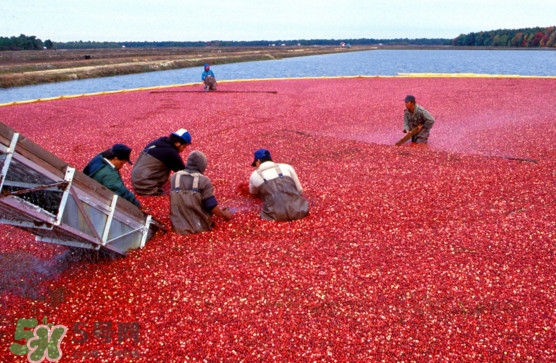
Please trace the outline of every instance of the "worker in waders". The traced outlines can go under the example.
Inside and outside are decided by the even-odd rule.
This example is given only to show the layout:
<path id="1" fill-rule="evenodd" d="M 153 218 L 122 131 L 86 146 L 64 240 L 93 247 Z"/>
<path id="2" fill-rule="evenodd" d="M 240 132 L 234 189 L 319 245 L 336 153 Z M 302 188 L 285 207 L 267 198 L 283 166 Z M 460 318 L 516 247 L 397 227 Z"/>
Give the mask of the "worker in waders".
<path id="1" fill-rule="evenodd" d="M 404 128 L 403 132 L 406 133 L 421 125 L 423 126 L 420 132 L 414 135 L 411 140 L 413 143 L 422 144 L 427 143 L 431 129 L 435 121 L 434 117 L 424 108 L 420 105 L 416 103 L 416 98 L 412 95 L 407 95 L 404 100 L 406 109 L 404 111 Z"/>
<path id="2" fill-rule="evenodd" d="M 210 179 L 203 174 L 207 167 L 207 158 L 201 151 L 192 151 L 188 157 L 186 164 L 185 169 L 173 174 L 171 178 L 170 203 L 170 218 L 175 231 L 180 234 L 187 234 L 198 233 L 211 230 L 215 226 L 211 215 L 217 215 L 229 221 L 232 217 L 231 212 L 226 208 L 219 208 Z"/>
<path id="3" fill-rule="evenodd" d="M 209 64 L 205 64 L 204 67 L 204 71 L 201 78 L 204 84 L 204 90 L 207 91 L 216 91 L 216 88 L 217 84 L 215 76 L 213 72 L 210 68 Z"/>
<path id="4" fill-rule="evenodd" d="M 121 178 L 120 171 L 125 164 L 132 164 L 130 157 L 132 149 L 123 144 L 114 144 L 111 148 L 102 152 L 94 157 L 86 166 L 83 171 L 84 174 L 90 177 L 125 199 L 132 203 L 139 208 L 141 208 L 140 203 L 132 192 L 126 188 Z"/>
<path id="5" fill-rule="evenodd" d="M 249 189 L 250 193 L 261 198 L 263 202 L 263 209 L 260 214 L 261 218 L 266 220 L 287 221 L 300 219 L 308 215 L 309 209 L 308 203 L 302 196 L 302 188 L 297 175 L 293 167 L 287 164 L 273 162 L 269 151 L 265 149 L 259 149 L 254 154 L 254 159 L 252 166 L 257 168 L 251 175 L 249 181 Z"/>
<path id="6" fill-rule="evenodd" d="M 159 195 L 163 194 L 163 185 L 167 183 L 171 172 L 176 172 L 184 169 L 185 165 L 180 155 L 186 148 L 190 144 L 192 139 L 190 133 L 185 129 L 180 129 L 167 136 L 161 137 L 149 143 L 140 154 L 132 169 L 131 176 L 132 185 L 136 193 L 140 195 Z"/>

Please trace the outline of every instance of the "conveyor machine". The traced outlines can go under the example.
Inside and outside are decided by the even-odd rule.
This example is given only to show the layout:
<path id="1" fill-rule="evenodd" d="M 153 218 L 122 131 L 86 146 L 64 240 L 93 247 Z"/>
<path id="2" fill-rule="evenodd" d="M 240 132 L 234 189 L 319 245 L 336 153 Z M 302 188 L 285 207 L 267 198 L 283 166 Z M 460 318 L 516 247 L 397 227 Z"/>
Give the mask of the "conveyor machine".
<path id="1" fill-rule="evenodd" d="M 0 122 L 0 223 L 11 225 L 30 232 L 36 236 L 36 240 L 70 246 L 96 250 L 104 249 L 123 255 L 129 250 L 143 247 L 156 231 L 164 228 L 152 216 L 146 215 L 134 205 L 69 165 L 4 124 Z"/>

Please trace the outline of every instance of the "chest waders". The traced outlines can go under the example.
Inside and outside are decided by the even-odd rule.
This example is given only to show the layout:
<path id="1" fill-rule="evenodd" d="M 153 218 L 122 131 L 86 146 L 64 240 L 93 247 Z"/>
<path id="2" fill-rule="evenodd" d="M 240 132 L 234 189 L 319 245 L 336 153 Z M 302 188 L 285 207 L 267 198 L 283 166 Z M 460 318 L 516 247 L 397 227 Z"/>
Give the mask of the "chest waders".
<path id="1" fill-rule="evenodd" d="M 170 218 L 173 226 L 176 232 L 182 234 L 187 234 L 198 233 L 211 230 L 213 226 L 213 222 L 211 214 L 203 209 L 202 204 L 201 194 L 198 189 L 200 173 L 191 173 L 183 170 L 174 174 L 173 178 L 174 182 L 170 194 Z M 181 180 L 183 176 L 188 176 L 193 177 L 193 182 L 192 189 L 183 189 Z"/>
<path id="2" fill-rule="evenodd" d="M 259 175 L 265 182 L 258 187 L 259 194 L 263 202 L 263 209 L 260 215 L 265 220 L 287 221 L 300 219 L 306 216 L 309 210 L 308 203 L 301 195 L 296 186 L 294 181 L 291 177 L 283 175 L 278 164 L 274 166 L 279 177 L 269 180 L 265 179 L 262 174 L 263 169 L 257 171 Z"/>
<path id="3" fill-rule="evenodd" d="M 148 195 L 160 193 L 160 188 L 167 182 L 170 175 L 170 171 L 163 162 L 143 151 L 142 151 L 136 161 L 131 173 L 131 178 L 134 189 L 139 194 L 144 195 Z"/>

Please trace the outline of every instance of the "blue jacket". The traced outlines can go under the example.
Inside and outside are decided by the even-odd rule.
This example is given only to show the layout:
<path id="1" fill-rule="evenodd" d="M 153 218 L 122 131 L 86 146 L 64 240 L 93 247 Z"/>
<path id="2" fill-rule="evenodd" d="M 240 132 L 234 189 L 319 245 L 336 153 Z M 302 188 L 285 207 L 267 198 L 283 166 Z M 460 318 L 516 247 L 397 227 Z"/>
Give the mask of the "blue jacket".
<path id="1" fill-rule="evenodd" d="M 211 76 L 215 78 L 215 76 L 212 70 L 209 69 L 208 71 L 203 71 L 202 76 L 202 81 L 204 81 L 207 76 Z"/>
<path id="2" fill-rule="evenodd" d="M 140 202 L 136 199 L 135 195 L 126 188 L 121 178 L 120 172 L 112 166 L 99 154 L 92 159 L 83 170 L 83 173 L 87 175 L 112 191 L 116 194 L 131 202 L 139 208 L 140 208 Z"/>

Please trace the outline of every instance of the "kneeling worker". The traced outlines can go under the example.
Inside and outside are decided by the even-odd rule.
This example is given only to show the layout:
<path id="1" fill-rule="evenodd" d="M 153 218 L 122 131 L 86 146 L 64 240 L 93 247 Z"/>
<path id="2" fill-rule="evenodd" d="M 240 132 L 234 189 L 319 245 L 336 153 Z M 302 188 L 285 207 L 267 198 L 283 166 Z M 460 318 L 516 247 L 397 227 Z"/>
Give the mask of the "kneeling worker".
<path id="1" fill-rule="evenodd" d="M 201 151 L 192 151 L 188 157 L 185 169 L 173 174 L 171 178 L 170 205 L 170 218 L 175 231 L 180 234 L 187 234 L 198 233 L 211 230 L 215 226 L 211 215 L 217 215 L 229 221 L 232 217 L 231 212 L 226 208 L 220 209 L 218 205 L 210 179 L 203 174 L 207 167 L 207 158 Z"/>
<path id="2" fill-rule="evenodd" d="M 149 143 L 140 154 L 131 172 L 131 180 L 136 193 L 140 195 L 159 195 L 163 193 L 162 186 L 168 182 L 171 171 L 176 172 L 185 168 L 184 163 L 180 155 L 186 148 L 190 144 L 192 139 L 190 133 L 184 128 L 172 133 L 168 136 L 161 137 Z"/>
<path id="3" fill-rule="evenodd" d="M 130 154 L 132 149 L 125 145 L 121 144 L 115 144 L 109 149 L 104 151 L 93 158 L 86 166 L 82 172 L 87 175 L 112 191 L 116 194 L 131 202 L 139 208 L 141 208 L 140 203 L 136 198 L 134 194 L 126 188 L 123 182 L 119 171 L 124 165 L 126 163 L 133 164 L 130 160 Z"/>
<path id="4" fill-rule="evenodd" d="M 257 168 L 251 175 L 249 181 L 249 192 L 261 198 L 263 202 L 263 209 L 260 214 L 261 218 L 266 220 L 287 221 L 300 219 L 308 215 L 309 210 L 308 203 L 302 196 L 302 188 L 295 171 L 293 167 L 287 164 L 273 162 L 269 151 L 265 149 L 259 149 L 254 154 L 254 159 L 252 166 Z"/>
<path id="5" fill-rule="evenodd" d="M 217 84 L 215 76 L 213 72 L 210 68 L 209 64 L 205 64 L 204 67 L 204 71 L 202 74 L 201 78 L 204 84 L 204 87 L 205 91 L 216 91 L 216 88 Z"/>

